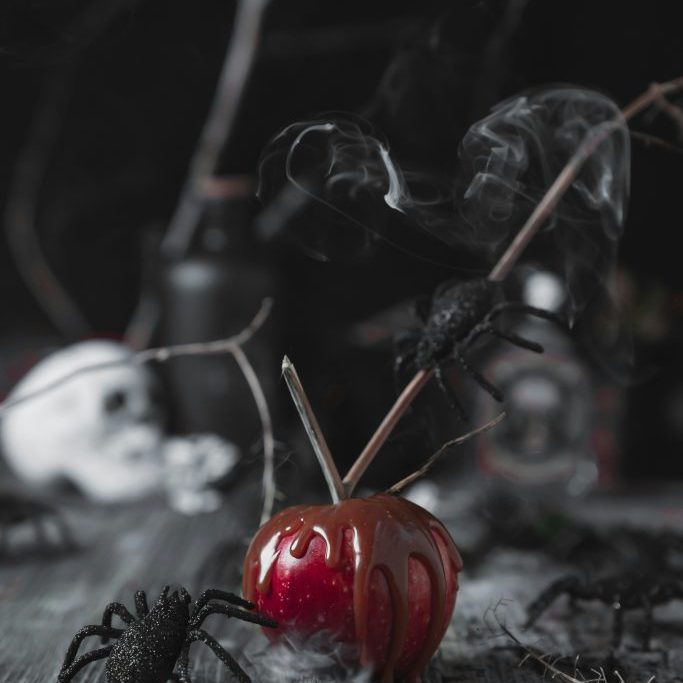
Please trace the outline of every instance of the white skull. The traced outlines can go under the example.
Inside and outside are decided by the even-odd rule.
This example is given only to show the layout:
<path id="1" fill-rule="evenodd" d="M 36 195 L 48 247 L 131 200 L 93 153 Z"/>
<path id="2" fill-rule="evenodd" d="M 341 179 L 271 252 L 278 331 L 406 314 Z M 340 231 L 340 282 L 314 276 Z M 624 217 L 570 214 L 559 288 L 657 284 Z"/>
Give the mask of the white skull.
<path id="1" fill-rule="evenodd" d="M 164 467 L 161 453 L 162 427 L 158 408 L 152 398 L 153 376 L 149 370 L 131 362 L 132 354 L 125 346 L 112 341 L 97 340 L 78 343 L 56 352 L 33 367 L 11 392 L 8 401 L 35 392 L 80 369 L 94 365 L 124 361 L 121 365 L 85 372 L 35 397 L 7 408 L 0 417 L 0 433 L 5 458 L 16 474 L 29 484 L 43 486 L 68 480 L 89 497 L 104 502 L 112 502 L 135 499 L 161 489 Z"/>

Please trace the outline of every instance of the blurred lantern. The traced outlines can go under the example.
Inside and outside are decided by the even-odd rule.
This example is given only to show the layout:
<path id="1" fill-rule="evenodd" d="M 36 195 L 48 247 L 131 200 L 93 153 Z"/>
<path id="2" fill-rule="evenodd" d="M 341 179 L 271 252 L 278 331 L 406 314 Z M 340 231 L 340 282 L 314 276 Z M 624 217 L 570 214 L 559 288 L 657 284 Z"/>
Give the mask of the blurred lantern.
<path id="1" fill-rule="evenodd" d="M 612 478 L 616 446 L 614 434 L 618 403 L 616 389 L 601 385 L 600 377 L 580 355 L 572 340 L 558 325 L 535 318 L 527 318 L 515 328 L 521 336 L 542 343 L 546 353 L 539 354 L 499 345 L 482 367 L 484 375 L 503 392 L 508 418 L 496 429 L 479 439 L 478 461 L 482 470 L 522 485 L 548 492 L 562 490 L 571 495 L 579 495 Z M 559 311 L 564 303 L 562 282 L 549 272 L 534 272 L 526 277 L 524 284 L 524 300 L 531 305 L 551 311 Z M 475 424 L 482 424 L 494 417 L 500 406 L 478 391 L 475 397 Z"/>

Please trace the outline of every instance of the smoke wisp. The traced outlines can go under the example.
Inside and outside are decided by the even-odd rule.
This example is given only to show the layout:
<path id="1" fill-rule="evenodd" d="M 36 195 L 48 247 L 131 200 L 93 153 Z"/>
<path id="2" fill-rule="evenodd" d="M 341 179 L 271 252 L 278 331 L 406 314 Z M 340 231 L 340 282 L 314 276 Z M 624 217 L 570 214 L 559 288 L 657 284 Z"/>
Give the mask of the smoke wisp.
<path id="1" fill-rule="evenodd" d="M 572 86 L 557 86 L 518 95 L 497 105 L 486 117 L 472 125 L 461 142 L 454 176 L 438 176 L 413 167 L 393 155 L 390 143 L 365 120 L 345 115 L 330 115 L 290 125 L 273 139 L 263 154 L 260 170 L 259 197 L 270 210 L 263 213 L 270 219 L 259 227 L 271 236 L 284 232 L 304 247 L 308 253 L 322 260 L 353 259 L 370 255 L 381 240 L 419 256 L 457 267 L 466 259 L 483 267 L 492 265 L 523 224 L 583 140 L 621 117 L 616 103 L 600 93 Z M 597 146 L 535 241 L 529 255 L 560 275 L 566 287 L 566 316 L 571 322 L 603 285 L 613 264 L 628 202 L 630 153 L 628 131 L 623 122 Z"/>

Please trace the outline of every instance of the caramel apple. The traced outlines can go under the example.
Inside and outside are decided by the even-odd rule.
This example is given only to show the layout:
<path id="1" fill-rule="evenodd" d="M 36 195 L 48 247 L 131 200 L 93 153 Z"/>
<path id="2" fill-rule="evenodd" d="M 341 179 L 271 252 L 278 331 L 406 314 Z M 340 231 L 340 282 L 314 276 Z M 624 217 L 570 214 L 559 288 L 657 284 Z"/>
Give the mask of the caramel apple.
<path id="1" fill-rule="evenodd" d="M 398 678 L 415 683 L 436 651 L 448 627 L 455 604 L 462 561 L 451 536 L 441 522 L 420 506 L 393 494 L 423 472 L 414 473 L 384 493 L 365 498 L 350 497 L 372 456 L 366 456 L 342 481 L 293 365 L 285 356 L 283 373 L 328 485 L 332 499 L 331 505 L 300 505 L 287 508 L 265 523 L 257 532 L 244 559 L 243 591 L 246 598 L 257 605 L 259 611 L 278 622 L 279 627 L 266 633 L 273 640 L 283 639 L 350 654 L 346 665 L 369 667 L 380 680 L 388 682 Z"/>
<path id="2" fill-rule="evenodd" d="M 404 499 L 386 493 L 366 498 L 351 498 L 332 505 L 295 506 L 284 510 L 262 526 L 251 543 L 244 563 L 243 588 L 245 597 L 256 604 L 258 611 L 278 621 L 279 628 L 266 631 L 270 638 L 292 637 L 299 641 L 324 632 L 331 649 L 338 643 L 350 645 L 361 666 L 371 667 L 383 682 L 393 681 L 395 677 L 415 682 L 437 649 L 448 626 L 454 608 L 462 562 L 451 536 L 442 524 L 426 510 Z"/>

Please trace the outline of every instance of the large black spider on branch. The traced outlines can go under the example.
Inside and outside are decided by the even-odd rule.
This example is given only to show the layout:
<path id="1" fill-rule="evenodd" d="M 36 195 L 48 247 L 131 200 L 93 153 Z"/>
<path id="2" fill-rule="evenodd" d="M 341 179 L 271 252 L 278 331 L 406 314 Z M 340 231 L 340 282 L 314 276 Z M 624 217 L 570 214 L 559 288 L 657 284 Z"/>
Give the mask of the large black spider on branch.
<path id="1" fill-rule="evenodd" d="M 191 683 L 189 672 L 189 651 L 191 644 L 198 641 L 206 644 L 239 681 L 247 683 L 251 680 L 234 659 L 214 638 L 201 628 L 204 619 L 213 614 L 220 614 L 269 627 L 277 627 L 276 622 L 250 610 L 254 608 L 253 604 L 231 593 L 216 589 L 208 589 L 201 594 L 190 610 L 191 597 L 183 587 L 169 594 L 170 587 L 166 585 L 152 610 L 148 608 L 146 595 L 142 590 L 135 593 L 136 618 L 122 603 L 112 602 L 105 608 L 101 624 L 85 626 L 75 635 L 67 651 L 58 679 L 58 683 L 68 683 L 83 668 L 94 661 L 107 658 L 105 670 L 107 683 L 165 683 L 170 679 L 183 683 Z M 83 639 L 93 635 L 101 637 L 103 646 L 75 658 Z M 114 614 L 129 626 L 125 629 L 112 628 L 111 621 Z M 106 645 L 111 637 L 117 639 L 113 645 Z M 173 673 L 177 663 L 178 671 Z"/>
<path id="2" fill-rule="evenodd" d="M 505 301 L 502 284 L 484 277 L 462 282 L 448 282 L 437 289 L 430 302 L 425 302 L 416 307 L 421 324 L 400 333 L 395 338 L 396 352 L 395 369 L 397 373 L 408 368 L 419 371 L 433 371 L 439 385 L 461 417 L 466 420 L 466 412 L 444 377 L 444 370 L 455 363 L 498 402 L 502 402 L 503 396 L 500 390 L 492 384 L 470 364 L 466 354 L 478 339 L 485 335 L 493 335 L 519 347 L 538 353 L 544 352 L 540 344 L 494 324 L 495 320 L 504 313 L 511 312 L 524 313 L 549 320 L 559 322 L 559 317 L 548 311 L 521 302 Z"/>

